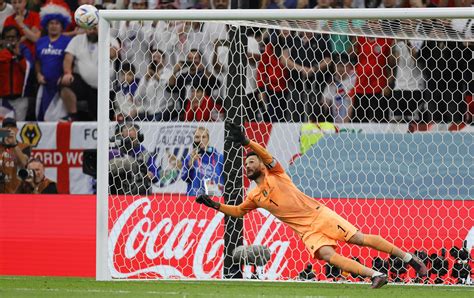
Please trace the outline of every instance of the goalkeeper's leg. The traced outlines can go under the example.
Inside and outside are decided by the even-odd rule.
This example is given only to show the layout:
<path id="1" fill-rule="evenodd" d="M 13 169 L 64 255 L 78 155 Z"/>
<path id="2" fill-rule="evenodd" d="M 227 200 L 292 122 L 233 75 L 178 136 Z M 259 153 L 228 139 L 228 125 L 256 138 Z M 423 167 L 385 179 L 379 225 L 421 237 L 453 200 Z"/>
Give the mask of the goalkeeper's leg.
<path id="1" fill-rule="evenodd" d="M 378 235 L 364 234 L 359 231 L 351 237 L 348 241 L 349 243 L 356 244 L 362 246 L 370 247 L 379 251 L 384 252 L 389 254 L 400 258 L 405 262 L 409 264 L 415 269 L 419 276 L 423 277 L 427 275 L 427 268 L 420 259 L 413 255 L 409 253 L 403 251 L 394 245 Z"/>
<path id="2" fill-rule="evenodd" d="M 349 258 L 343 256 L 335 252 L 334 247 L 326 245 L 318 249 L 315 255 L 317 258 L 325 261 L 332 265 L 337 267 L 344 271 L 352 273 L 366 277 L 371 277 L 372 283 L 372 288 L 379 288 L 387 284 L 388 280 L 386 275 L 374 270 L 367 267 Z"/>

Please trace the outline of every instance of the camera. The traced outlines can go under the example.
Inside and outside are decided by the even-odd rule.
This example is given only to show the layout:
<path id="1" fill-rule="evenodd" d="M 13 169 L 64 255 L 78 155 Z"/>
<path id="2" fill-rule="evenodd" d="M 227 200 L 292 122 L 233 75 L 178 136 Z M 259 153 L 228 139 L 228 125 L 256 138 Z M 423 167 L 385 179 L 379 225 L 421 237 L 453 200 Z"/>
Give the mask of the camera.
<path id="1" fill-rule="evenodd" d="M 116 135 L 118 136 L 112 136 L 109 140 L 109 145 L 110 149 L 117 149 L 123 146 L 123 142 L 124 140 L 122 136 L 120 135 Z"/>
<path id="2" fill-rule="evenodd" d="M 17 174 L 20 179 L 25 180 L 30 178 L 34 180 L 35 176 L 35 174 L 33 170 L 27 169 L 20 169 Z"/>
<path id="3" fill-rule="evenodd" d="M 15 44 L 11 43 L 7 43 L 3 46 L 6 46 L 4 47 L 10 51 L 13 51 L 15 47 Z"/>
<path id="4" fill-rule="evenodd" d="M 147 175 L 148 170 L 147 167 L 146 160 L 148 160 L 148 156 L 141 154 L 136 157 L 126 156 L 118 158 L 115 158 L 109 161 L 109 186 L 111 194 L 132 195 L 140 195 L 149 194 L 151 191 L 151 181 Z"/>

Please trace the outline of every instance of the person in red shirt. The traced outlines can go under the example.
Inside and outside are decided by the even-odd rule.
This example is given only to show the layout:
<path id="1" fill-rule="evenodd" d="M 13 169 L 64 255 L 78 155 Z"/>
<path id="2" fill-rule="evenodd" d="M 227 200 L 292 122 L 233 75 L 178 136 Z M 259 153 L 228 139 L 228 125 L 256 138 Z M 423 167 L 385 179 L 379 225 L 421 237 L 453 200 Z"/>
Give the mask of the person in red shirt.
<path id="1" fill-rule="evenodd" d="M 27 0 L 12 0 L 12 5 L 15 11 L 15 13 L 7 18 L 4 25 L 5 27 L 10 26 L 14 26 L 18 28 L 20 32 L 21 36 L 21 42 L 25 44 L 33 55 L 35 54 L 35 44 L 37 40 L 41 37 L 40 22 L 40 17 L 37 12 L 31 11 L 26 9 Z"/>
<path id="2" fill-rule="evenodd" d="M 263 147 L 257 143 L 248 139 L 242 127 L 231 122 L 225 122 L 225 128 L 229 133 L 226 140 L 232 142 L 237 148 L 244 146 L 252 150 L 247 155 L 245 162 L 246 175 L 251 180 L 255 181 L 257 186 L 248 193 L 244 201 L 238 205 L 222 204 L 213 200 L 206 194 L 201 194 L 196 198 L 196 202 L 224 213 L 229 216 L 241 218 L 251 211 L 259 208 L 263 208 L 292 229 L 304 243 L 311 256 L 324 261 L 345 271 L 366 277 L 372 277 L 372 288 L 379 288 L 385 285 L 388 281 L 387 275 L 369 268 L 351 259 L 337 253 L 335 249 L 338 241 L 344 242 L 374 249 L 400 258 L 414 268 L 420 276 L 426 276 L 428 272 L 426 267 L 418 257 L 402 250 L 378 235 L 361 233 L 356 227 L 320 202 L 300 191 L 285 172 L 281 164 Z"/>
<path id="3" fill-rule="evenodd" d="M 280 58 L 282 55 L 282 51 L 288 32 L 282 30 L 282 32 L 273 31 L 270 35 L 270 40 L 266 45 L 257 68 L 257 87 L 260 92 L 260 100 L 265 103 L 266 110 L 263 114 L 264 121 L 278 122 L 286 120 L 285 113 L 287 106 L 287 80 L 289 77 L 289 73 L 286 67 L 281 63 Z"/>
<path id="4" fill-rule="evenodd" d="M 191 97 L 187 102 L 185 106 L 184 121 L 215 121 L 219 119 L 219 114 L 221 109 L 219 105 L 215 104 L 212 98 L 206 95 L 202 86 L 193 86 L 191 89 Z"/>
<path id="5" fill-rule="evenodd" d="M 357 77 L 354 89 L 352 92 L 353 100 L 353 122 L 387 122 L 389 113 L 388 101 L 391 91 L 391 86 L 394 81 L 393 71 L 396 61 L 392 53 L 392 46 L 393 42 L 392 39 L 364 37 L 358 37 L 355 49 L 358 58 L 358 62 L 355 67 Z"/>
<path id="6" fill-rule="evenodd" d="M 2 33 L 3 47 L 0 51 L 0 101 L 2 108 L 1 114 L 5 113 L 9 116 L 9 111 L 13 111 L 16 120 L 21 121 L 25 120 L 28 108 L 28 98 L 25 93 L 27 86 L 26 81 L 32 69 L 32 56 L 28 49 L 25 45 L 20 43 L 20 34 L 18 29 L 13 26 L 6 26 Z"/>

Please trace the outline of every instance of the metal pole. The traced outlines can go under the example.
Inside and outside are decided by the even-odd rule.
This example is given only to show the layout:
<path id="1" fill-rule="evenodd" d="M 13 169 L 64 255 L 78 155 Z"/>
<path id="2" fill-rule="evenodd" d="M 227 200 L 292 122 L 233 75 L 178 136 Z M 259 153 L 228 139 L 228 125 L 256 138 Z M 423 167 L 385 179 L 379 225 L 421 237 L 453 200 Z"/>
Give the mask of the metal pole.
<path id="1" fill-rule="evenodd" d="M 226 113 L 226 120 L 243 125 L 243 96 L 245 96 L 245 71 L 247 63 L 246 50 L 247 39 L 245 33 L 245 28 L 238 26 L 229 26 L 228 32 L 230 44 L 228 74 L 226 83 L 227 87 L 227 98 L 224 99 L 224 105 Z M 244 190 L 243 179 L 243 148 L 238 148 L 229 142 L 225 142 L 224 147 L 224 172 L 226 176 L 224 198 L 225 204 L 236 205 L 242 203 Z M 240 264 L 234 263 L 232 256 L 234 249 L 243 244 L 243 219 L 226 216 L 224 220 L 225 222 L 224 247 L 224 264 L 223 277 L 227 279 L 243 277 Z M 236 8 L 237 1 L 232 1 L 232 8 Z"/>

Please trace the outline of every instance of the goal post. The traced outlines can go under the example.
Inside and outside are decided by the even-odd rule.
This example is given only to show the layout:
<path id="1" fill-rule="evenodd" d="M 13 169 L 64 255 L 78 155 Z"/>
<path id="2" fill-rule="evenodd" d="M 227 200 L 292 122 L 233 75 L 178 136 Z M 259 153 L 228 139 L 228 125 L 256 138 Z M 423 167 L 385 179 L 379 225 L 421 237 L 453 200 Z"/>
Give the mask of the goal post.
<path id="1" fill-rule="evenodd" d="M 108 265 L 110 257 L 108 247 L 109 223 L 108 219 L 109 209 L 108 199 L 109 195 L 108 179 L 109 167 L 108 161 L 109 143 L 109 127 L 110 123 L 108 113 L 103 111 L 109 111 L 110 73 L 109 63 L 110 59 L 110 53 L 108 50 L 110 42 L 110 25 L 105 17 L 100 17 L 98 26 L 99 32 L 99 38 L 98 42 L 99 50 L 98 64 L 99 62 L 98 75 L 99 80 L 98 87 L 98 117 L 97 150 L 97 199 L 96 208 L 97 215 L 96 224 L 96 280 L 111 280 L 111 273 Z"/>
<path id="2" fill-rule="evenodd" d="M 313 55 L 308 68 L 317 67 L 312 75 L 292 77 L 298 67 L 297 57 L 303 45 L 290 37 L 311 33 L 316 45 L 332 42 L 326 35 L 349 35 L 351 43 L 372 38 L 420 41 L 436 41 L 433 49 L 441 49 L 443 43 L 455 42 L 452 52 L 463 62 L 455 65 L 468 68 L 473 65 L 466 52 L 456 46 L 474 44 L 474 37 L 463 31 L 474 17 L 474 10 L 464 8 L 384 9 L 206 10 L 99 10 L 99 48 L 97 190 L 96 280 L 130 279 L 173 279 L 258 278 L 274 280 L 295 279 L 309 261 L 316 264 L 296 235 L 266 211 L 255 211 L 242 219 L 230 219 L 194 204 L 194 197 L 209 186 L 216 197 L 223 197 L 222 203 L 239 204 L 252 187 L 244 177 L 243 156 L 245 151 L 225 141 L 224 119 L 243 124 L 248 136 L 269 148 L 301 190 L 335 210 L 365 232 L 379 233 L 406 250 L 421 249 L 434 256 L 424 258 L 433 265 L 441 249 L 455 247 L 469 251 L 474 242 L 474 222 L 470 216 L 474 194 L 472 172 L 468 164 L 474 153 L 472 123 L 466 123 L 458 107 L 462 105 L 465 113 L 469 112 L 467 99 L 472 89 L 466 69 L 442 69 L 462 78 L 458 88 L 446 96 L 449 103 L 461 95 L 464 99 L 451 105 L 437 106 L 436 99 L 445 96 L 444 83 L 424 81 L 418 93 L 409 90 L 412 97 L 419 93 L 420 98 L 415 107 L 404 106 L 407 116 L 398 105 L 393 109 L 388 100 L 380 118 L 371 98 L 367 106 L 357 108 L 354 103 L 357 93 L 356 54 L 346 55 L 327 50 Z M 343 244 L 342 253 L 350 257 L 361 255 L 361 262 L 372 268 L 379 259 L 394 268 L 392 280 L 417 281 L 397 260 L 382 258 L 367 249 L 351 248 Z M 353 98 L 344 115 L 333 112 L 336 99 L 328 104 L 324 99 L 347 87 L 340 79 L 337 85 L 332 76 L 338 73 L 338 62 L 341 66 L 340 75 L 353 85 L 344 95 Z M 360 280 L 342 272 L 330 274 L 332 269 L 321 264 L 313 268 L 328 279 Z M 459 31 L 432 20 L 465 20 Z M 323 114 L 331 118 L 314 128 L 304 129 L 310 120 Z M 269 42 L 246 41 L 248 31 L 263 33 Z M 372 78 L 381 94 L 386 86 L 392 93 L 398 86 Z M 364 25 L 338 27 L 329 22 L 360 20 Z M 459 275 L 443 279 L 443 283 L 470 282 Z M 259 255 L 264 264 L 248 263 L 251 254 Z M 116 47 L 119 56 L 111 64 L 110 47 Z M 187 73 L 185 67 L 195 67 L 201 76 Z M 412 65 L 399 66 L 399 74 L 422 59 L 417 57 Z M 398 58 L 415 46 L 400 49 L 403 45 L 398 48 Z M 246 259 L 236 256 L 239 247 L 245 249 Z M 367 45 L 382 51 L 385 43 Z M 326 57 L 332 66 L 320 70 Z M 272 38 L 285 44 L 272 47 Z M 448 226 L 435 230 L 447 218 Z M 425 63 L 433 63 L 429 55 L 424 55 Z M 277 32 L 290 31 L 283 39 Z M 461 266 L 455 270 L 466 273 L 467 268 Z M 119 121 L 112 121 L 109 112 Z"/>

